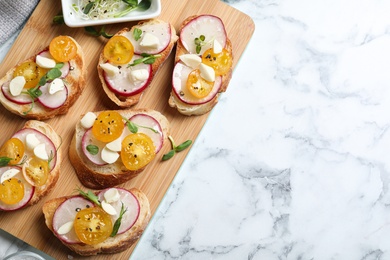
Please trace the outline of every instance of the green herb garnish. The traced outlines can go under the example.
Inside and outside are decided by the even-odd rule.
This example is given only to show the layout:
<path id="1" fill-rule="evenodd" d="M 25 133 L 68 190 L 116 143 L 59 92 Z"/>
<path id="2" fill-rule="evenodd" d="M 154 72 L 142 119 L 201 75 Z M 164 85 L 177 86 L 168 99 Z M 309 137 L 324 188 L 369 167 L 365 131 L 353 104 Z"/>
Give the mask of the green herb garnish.
<path id="1" fill-rule="evenodd" d="M 87 145 L 86 150 L 87 148 L 87 150 L 90 154 L 94 155 L 98 154 L 99 150 L 99 147 L 95 145 Z"/>
<path id="2" fill-rule="evenodd" d="M 154 132 L 154 133 L 158 133 L 159 132 L 155 129 L 150 127 L 139 125 L 135 123 L 124 117 L 122 117 L 126 122 L 126 124 L 128 128 L 131 133 L 136 133 L 138 132 L 138 128 L 143 128 L 148 129 Z"/>
<path id="3" fill-rule="evenodd" d="M 206 43 L 205 42 L 205 37 L 204 35 L 200 35 L 199 38 L 195 38 L 194 41 L 194 42 L 196 46 L 196 52 L 198 55 L 201 51 L 202 45 L 203 47 Z"/>
<path id="4" fill-rule="evenodd" d="M 8 164 L 12 159 L 13 158 L 5 157 L 0 157 L 0 167 L 7 166 Z"/>
<path id="5" fill-rule="evenodd" d="M 161 57 L 161 55 L 159 54 L 155 55 L 144 53 L 143 53 L 140 55 L 144 58 L 136 59 L 132 62 L 134 63 L 129 64 L 128 67 L 137 65 L 142 63 L 147 64 L 153 64 L 157 58 Z"/>
<path id="6" fill-rule="evenodd" d="M 162 160 L 165 161 L 172 158 L 175 154 L 176 153 L 184 150 L 189 147 L 192 143 L 192 141 L 191 140 L 187 140 L 179 145 L 177 146 L 176 146 L 174 141 L 172 137 L 170 136 L 167 138 L 170 140 L 172 147 L 172 149 L 167 153 L 163 155 Z"/>
<path id="7" fill-rule="evenodd" d="M 101 26 L 103 27 L 98 32 L 94 27 L 90 26 L 89 26 L 84 28 L 86 32 L 94 36 L 102 36 L 108 39 L 112 37 L 115 34 L 108 34 L 105 30 L 105 26 Z"/>
<path id="8" fill-rule="evenodd" d="M 129 5 L 128 6 L 128 7 L 121 11 L 113 15 L 117 18 L 120 17 L 127 15 L 130 12 L 136 9 L 137 9 L 140 11 L 145 11 L 149 9 L 151 5 L 151 0 L 142 0 L 139 4 L 137 0 L 121 0 Z"/>
<path id="9" fill-rule="evenodd" d="M 83 11 L 84 14 L 89 14 L 92 8 L 93 8 L 95 4 L 94 0 L 93 2 L 89 2 L 85 7 Z"/>
<path id="10" fill-rule="evenodd" d="M 141 37 L 142 33 L 143 33 L 141 29 L 137 28 L 135 28 L 133 32 L 133 36 L 136 41 L 138 41 Z"/>
<path id="11" fill-rule="evenodd" d="M 127 207 L 125 210 L 124 205 L 122 201 L 122 204 L 120 214 L 118 218 L 115 222 L 113 226 L 113 230 L 110 236 L 113 237 L 117 234 L 118 231 L 121 224 L 121 221 L 124 214 L 127 210 Z"/>
<path id="12" fill-rule="evenodd" d="M 80 195 L 81 195 L 85 198 L 89 200 L 98 206 L 101 206 L 101 204 L 98 198 L 92 191 L 88 190 L 88 192 L 85 192 L 80 189 L 77 189 Z"/>

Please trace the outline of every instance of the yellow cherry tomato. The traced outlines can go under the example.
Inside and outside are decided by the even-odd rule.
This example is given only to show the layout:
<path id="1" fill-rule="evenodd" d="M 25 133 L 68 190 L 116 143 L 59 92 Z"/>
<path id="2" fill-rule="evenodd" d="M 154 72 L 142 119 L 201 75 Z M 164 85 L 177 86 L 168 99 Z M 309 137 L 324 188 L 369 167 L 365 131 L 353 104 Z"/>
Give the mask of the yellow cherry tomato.
<path id="1" fill-rule="evenodd" d="M 121 154 L 121 158 L 123 163 L 128 170 L 137 170 L 147 165 L 155 156 L 155 147 L 151 138 L 145 134 L 141 133 L 135 133 L 127 136 L 123 139 L 122 143 Z"/>
<path id="2" fill-rule="evenodd" d="M 111 63 L 120 64 L 125 64 L 130 62 L 134 54 L 134 48 L 130 40 L 123 36 L 117 35 L 119 36 L 113 36 L 106 44 L 103 50 L 103 57 Z"/>
<path id="3" fill-rule="evenodd" d="M 23 175 L 27 182 L 34 186 L 43 186 L 47 182 L 50 170 L 49 171 L 49 166 L 48 161 L 43 160 L 37 157 L 33 156 L 24 163 L 22 169 Z"/>
<path id="4" fill-rule="evenodd" d="M 97 117 L 92 127 L 92 132 L 95 138 L 100 141 L 105 142 L 110 142 L 120 137 L 123 131 L 124 127 L 124 123 L 121 116 L 118 112 L 112 111 L 102 111 Z"/>
<path id="5" fill-rule="evenodd" d="M 225 75 L 230 69 L 232 66 L 232 54 L 225 49 L 223 49 L 221 53 L 215 54 L 212 48 L 210 48 L 203 53 L 202 58 L 202 62 L 207 65 L 213 68 L 214 68 L 215 72 L 217 76 Z"/>
<path id="6" fill-rule="evenodd" d="M 17 138 L 12 138 L 8 140 L 4 143 L 4 144 L 0 149 L 0 157 L 6 157 L 11 158 L 10 162 L 9 163 L 10 165 L 14 165 L 20 162 L 22 159 L 24 155 L 25 151 L 25 147 L 22 141 Z"/>
<path id="7" fill-rule="evenodd" d="M 21 201 L 23 199 L 24 195 L 24 185 L 21 181 L 16 178 L 11 178 L 7 180 L 0 184 L 0 201 L 8 205 L 12 205 L 17 203 Z"/>
<path id="8" fill-rule="evenodd" d="M 74 222 L 74 229 L 78 238 L 84 243 L 89 245 L 93 245 L 102 242 L 108 238 L 112 232 L 113 226 L 110 215 L 107 214 L 104 210 L 99 207 L 91 207 L 80 210 L 76 215 Z"/>
<path id="9" fill-rule="evenodd" d="M 200 76 L 200 70 L 198 69 L 194 69 L 189 75 L 187 79 L 186 86 L 189 91 L 194 97 L 201 98 L 206 97 L 211 91 L 214 85 L 214 82 L 211 82 L 207 81 Z"/>
<path id="10" fill-rule="evenodd" d="M 50 53 L 54 59 L 60 62 L 65 62 L 70 60 L 74 58 L 77 54 L 77 46 L 76 44 L 70 37 L 66 36 L 58 36 L 54 38 L 53 38 L 49 46 L 49 51 Z"/>
<path id="11" fill-rule="evenodd" d="M 13 74 L 13 77 L 19 76 L 23 76 L 25 78 L 26 82 L 26 83 L 23 88 L 29 89 L 34 87 L 37 86 L 41 78 L 45 75 L 48 70 L 40 67 L 33 61 L 26 61 L 28 62 L 24 62 L 18 66 L 16 68 Z"/>

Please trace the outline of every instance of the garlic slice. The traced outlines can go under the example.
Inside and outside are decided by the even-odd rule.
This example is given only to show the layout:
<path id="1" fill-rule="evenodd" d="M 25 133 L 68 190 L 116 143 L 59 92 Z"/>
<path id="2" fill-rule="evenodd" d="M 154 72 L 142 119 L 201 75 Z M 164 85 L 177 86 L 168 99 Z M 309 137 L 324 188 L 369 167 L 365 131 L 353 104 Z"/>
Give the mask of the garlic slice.
<path id="1" fill-rule="evenodd" d="M 107 190 L 104 194 L 104 198 L 106 202 L 110 203 L 118 201 L 120 197 L 118 190 L 115 188 L 111 188 Z"/>
<path id="2" fill-rule="evenodd" d="M 94 123 L 97 117 L 93 112 L 87 112 L 83 117 L 80 122 L 82 127 L 86 129 L 88 129 L 93 126 Z"/>
<path id="3" fill-rule="evenodd" d="M 16 96 L 20 95 L 22 90 L 23 90 L 24 86 L 26 83 L 26 81 L 24 77 L 22 76 L 17 76 L 11 80 L 9 85 L 9 89 L 12 96 Z"/>
<path id="4" fill-rule="evenodd" d="M 42 143 L 38 145 L 34 148 L 33 152 L 34 150 L 34 155 L 39 158 L 43 160 L 48 160 L 48 155 L 46 151 L 46 147 L 44 143 Z"/>
<path id="5" fill-rule="evenodd" d="M 110 215 L 114 215 L 113 216 L 117 214 L 117 212 L 113 206 L 105 201 L 103 201 L 102 200 L 101 205 L 104 211 Z"/>
<path id="6" fill-rule="evenodd" d="M 12 168 L 6 171 L 2 174 L 0 179 L 0 183 L 2 183 L 7 180 L 13 177 L 21 171 L 18 169 Z"/>
<path id="7" fill-rule="evenodd" d="M 74 223 L 74 221 L 70 221 L 68 222 L 67 222 L 60 227 L 57 231 L 57 232 L 59 235 L 63 235 L 68 233 L 72 230 Z"/>

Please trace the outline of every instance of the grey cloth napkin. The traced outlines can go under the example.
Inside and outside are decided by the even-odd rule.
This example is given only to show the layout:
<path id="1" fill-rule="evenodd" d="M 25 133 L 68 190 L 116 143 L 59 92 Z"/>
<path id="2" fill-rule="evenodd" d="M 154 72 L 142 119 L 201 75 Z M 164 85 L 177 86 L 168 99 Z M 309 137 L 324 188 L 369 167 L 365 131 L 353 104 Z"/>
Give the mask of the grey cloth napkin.
<path id="1" fill-rule="evenodd" d="M 0 45 L 4 43 L 11 36 L 25 23 L 35 8 L 39 1 L 40 0 L 0 0 Z"/>

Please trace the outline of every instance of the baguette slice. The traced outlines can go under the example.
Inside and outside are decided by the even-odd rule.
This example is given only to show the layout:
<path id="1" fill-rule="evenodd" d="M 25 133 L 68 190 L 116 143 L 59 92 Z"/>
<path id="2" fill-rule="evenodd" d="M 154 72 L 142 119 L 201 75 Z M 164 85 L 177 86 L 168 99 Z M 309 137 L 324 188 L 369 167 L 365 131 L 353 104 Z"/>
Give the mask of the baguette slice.
<path id="1" fill-rule="evenodd" d="M 85 86 L 86 71 L 83 51 L 80 45 L 72 37 L 68 36 L 77 46 L 77 52 L 76 57 L 69 61 L 70 68 L 67 76 L 63 79 L 68 90 L 67 98 L 64 104 L 56 108 L 49 108 L 44 106 L 36 100 L 30 112 L 31 104 L 19 104 L 11 101 L 4 95 L 3 91 L 0 91 L 0 102 L 6 109 L 15 114 L 28 119 L 45 120 L 54 117 L 58 115 L 67 113 L 70 108 L 81 94 Z M 39 53 L 22 62 L 10 69 L 3 78 L 0 79 L 0 86 L 10 82 L 13 78 L 13 73 L 18 66 L 24 62 L 31 61 L 35 61 L 36 57 Z M 48 46 L 41 51 L 49 50 L 49 46 Z"/>
<path id="2" fill-rule="evenodd" d="M 211 111 L 214 106 L 218 103 L 218 98 L 221 93 L 226 91 L 232 76 L 232 68 L 226 73 L 227 74 L 222 75 L 222 83 L 216 95 L 212 99 L 205 103 L 199 104 L 192 104 L 186 103 L 179 99 L 176 93 L 172 90 L 169 98 L 168 103 L 172 108 L 176 108 L 181 114 L 189 116 L 194 115 L 201 115 Z M 197 54 L 191 50 L 189 52 L 184 45 L 183 41 L 180 37 L 176 45 L 175 61 L 176 65 L 180 60 L 180 56 L 186 54 Z M 208 16 L 215 17 L 210 15 L 195 15 L 189 17 L 183 21 L 179 31 L 182 32 L 183 28 L 189 23 L 204 16 L 206 17 Z M 233 60 L 232 44 L 226 33 L 226 43 L 224 47 L 230 54 Z M 201 35 L 193 35 L 194 39 Z M 206 47 L 203 46 L 202 53 Z M 202 34 L 202 30 L 197 33 Z M 206 31 L 210 29 L 207 27 Z"/>
<path id="3" fill-rule="evenodd" d="M 33 195 L 27 204 L 23 207 L 35 205 L 39 201 L 53 189 L 57 182 L 59 177 L 62 154 L 61 149 L 57 149 L 60 147 L 62 140 L 61 138 L 50 125 L 44 122 L 39 121 L 35 120 L 28 120 L 25 124 L 21 130 L 26 129 L 33 129 L 38 131 L 47 137 L 52 142 L 56 149 L 56 151 L 53 151 L 53 155 L 55 158 L 55 165 L 50 172 L 48 176 L 47 182 L 42 186 L 35 186 Z M 15 136 L 22 131 L 18 131 L 14 136 Z"/>
<path id="4" fill-rule="evenodd" d="M 84 128 L 80 122 L 75 127 L 75 132 L 69 148 L 69 158 L 81 183 L 86 187 L 94 189 L 101 189 L 115 186 L 125 182 L 133 178 L 143 171 L 146 166 L 137 170 L 132 171 L 127 169 L 122 162 L 120 156 L 115 163 L 103 165 L 96 165 L 87 158 L 82 149 L 82 139 L 87 129 Z M 167 140 L 170 130 L 170 126 L 168 121 L 164 115 L 157 111 L 149 109 L 135 109 L 133 110 L 115 110 L 118 112 L 124 117 L 129 118 L 134 115 L 139 114 L 146 114 L 152 117 L 160 123 L 163 136 L 163 144 Z M 101 112 L 94 112 L 96 116 Z"/>
<path id="5" fill-rule="evenodd" d="M 102 84 L 104 90 L 108 97 L 117 105 L 122 108 L 128 108 L 136 104 L 140 101 L 141 97 L 145 91 L 150 85 L 154 77 L 164 62 L 168 57 L 172 51 L 175 44 L 178 39 L 175 28 L 170 24 L 158 19 L 150 19 L 152 20 L 142 21 L 137 24 L 130 29 L 128 28 L 124 28 L 115 34 L 117 36 L 119 35 L 124 36 L 134 43 L 135 42 L 134 38 L 133 33 L 136 28 L 141 29 L 145 26 L 156 26 L 167 24 L 170 29 L 170 40 L 166 47 L 161 52 L 152 54 L 157 54 L 161 56 L 155 60 L 151 67 L 151 72 L 147 83 L 144 89 L 140 92 L 125 96 L 114 92 L 110 88 L 105 79 L 104 75 L 104 71 L 100 65 L 109 61 L 104 57 L 103 52 L 100 54 L 97 68 L 99 77 Z M 121 65 L 122 69 L 127 67 L 127 65 Z M 142 53 L 136 53 L 139 55 Z"/>
<path id="6" fill-rule="evenodd" d="M 145 194 L 136 188 L 133 188 L 129 190 L 137 199 L 139 203 L 140 209 L 139 215 L 134 225 L 130 229 L 123 233 L 107 239 L 105 241 L 95 245 L 89 245 L 81 243 L 74 243 L 70 244 L 60 240 L 66 247 L 78 254 L 84 256 L 88 256 L 100 254 L 111 254 L 118 253 L 127 249 L 138 240 L 138 239 L 142 234 L 150 219 L 151 215 L 150 207 L 148 199 Z M 56 235 L 53 229 L 53 220 L 54 214 L 58 207 L 66 200 L 73 196 L 67 196 L 63 197 L 57 198 L 45 202 L 42 209 L 47 227 Z"/>

